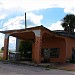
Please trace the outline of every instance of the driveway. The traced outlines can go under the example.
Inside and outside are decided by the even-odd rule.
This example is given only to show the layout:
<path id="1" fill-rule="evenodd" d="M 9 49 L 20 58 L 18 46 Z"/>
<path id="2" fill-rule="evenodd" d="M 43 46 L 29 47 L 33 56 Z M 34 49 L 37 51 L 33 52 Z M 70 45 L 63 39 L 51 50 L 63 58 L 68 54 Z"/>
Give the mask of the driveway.
<path id="1" fill-rule="evenodd" d="M 71 71 L 60 70 L 56 69 L 50 69 L 48 70 L 44 68 L 40 67 L 32 66 L 19 64 L 9 63 L 0 62 L 0 75 L 75 75 L 75 72 Z"/>

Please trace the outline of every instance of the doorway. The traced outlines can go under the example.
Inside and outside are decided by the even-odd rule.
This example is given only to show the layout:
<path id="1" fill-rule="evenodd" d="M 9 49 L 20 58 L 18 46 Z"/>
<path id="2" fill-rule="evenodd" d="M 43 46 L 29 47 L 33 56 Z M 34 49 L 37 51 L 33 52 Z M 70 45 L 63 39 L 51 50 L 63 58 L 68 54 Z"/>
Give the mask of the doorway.
<path id="1" fill-rule="evenodd" d="M 50 49 L 48 48 L 44 48 L 44 62 L 46 63 L 50 62 Z"/>
<path id="2" fill-rule="evenodd" d="M 75 63 L 75 48 L 72 48 L 72 61 L 74 61 Z"/>

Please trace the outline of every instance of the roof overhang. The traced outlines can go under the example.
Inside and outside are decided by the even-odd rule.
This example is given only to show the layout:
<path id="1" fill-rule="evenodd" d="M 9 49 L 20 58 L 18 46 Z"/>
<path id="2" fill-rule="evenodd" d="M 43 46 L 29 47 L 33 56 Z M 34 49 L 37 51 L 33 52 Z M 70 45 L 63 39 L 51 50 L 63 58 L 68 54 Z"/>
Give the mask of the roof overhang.
<path id="1" fill-rule="evenodd" d="M 34 30 L 39 30 L 43 32 L 43 30 L 45 30 L 50 34 L 45 36 L 48 37 L 55 37 L 64 38 L 68 36 L 58 34 L 56 33 L 57 32 L 51 31 L 48 29 L 42 26 L 37 26 L 35 27 L 28 28 L 24 29 L 13 30 L 1 31 L 0 32 L 0 33 L 7 34 L 11 36 L 16 37 L 20 39 L 27 39 L 25 40 L 29 39 L 34 40 L 35 39 L 35 35 Z M 69 35 L 68 38 L 70 38 Z"/>
<path id="2" fill-rule="evenodd" d="M 1 31 L 0 32 L 0 33 L 7 34 L 10 36 L 16 37 L 20 39 L 29 40 L 34 40 L 35 39 L 35 35 L 34 31 L 36 30 L 40 30 L 44 27 L 40 26 L 36 26 L 38 27 L 34 27 L 23 29 L 13 30 Z"/>

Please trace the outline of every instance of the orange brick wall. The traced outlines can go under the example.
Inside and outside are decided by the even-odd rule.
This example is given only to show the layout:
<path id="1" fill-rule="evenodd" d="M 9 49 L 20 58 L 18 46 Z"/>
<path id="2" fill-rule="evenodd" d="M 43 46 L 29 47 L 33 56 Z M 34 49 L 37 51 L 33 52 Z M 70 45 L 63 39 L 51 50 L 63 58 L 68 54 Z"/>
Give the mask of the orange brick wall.
<path id="1" fill-rule="evenodd" d="M 53 37 L 55 38 L 45 39 L 43 40 L 42 44 L 42 48 L 60 48 L 60 54 L 59 58 L 50 58 L 50 62 L 65 62 L 66 60 L 66 44 L 65 39 L 59 38 Z"/>
<path id="2" fill-rule="evenodd" d="M 40 53 L 41 49 L 41 41 L 40 37 L 35 37 L 35 42 L 33 43 L 32 50 L 32 60 L 36 63 L 41 63 L 41 51 Z"/>
<path id="3" fill-rule="evenodd" d="M 67 52 L 66 50 L 67 59 L 72 59 L 72 48 L 75 48 L 75 39 L 70 38 L 66 38 L 66 48 Z"/>

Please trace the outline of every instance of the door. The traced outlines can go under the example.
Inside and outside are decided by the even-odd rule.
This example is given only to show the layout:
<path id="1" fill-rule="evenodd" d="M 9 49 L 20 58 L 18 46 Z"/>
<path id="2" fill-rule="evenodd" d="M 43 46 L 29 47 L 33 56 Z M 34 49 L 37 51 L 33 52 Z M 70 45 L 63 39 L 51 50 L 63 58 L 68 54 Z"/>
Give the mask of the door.
<path id="1" fill-rule="evenodd" d="M 50 62 L 50 49 L 49 48 L 45 48 L 44 51 L 44 62 L 47 62 L 45 63 Z"/>
<path id="2" fill-rule="evenodd" d="M 75 63 L 75 48 L 72 48 L 72 61 L 74 61 Z"/>

